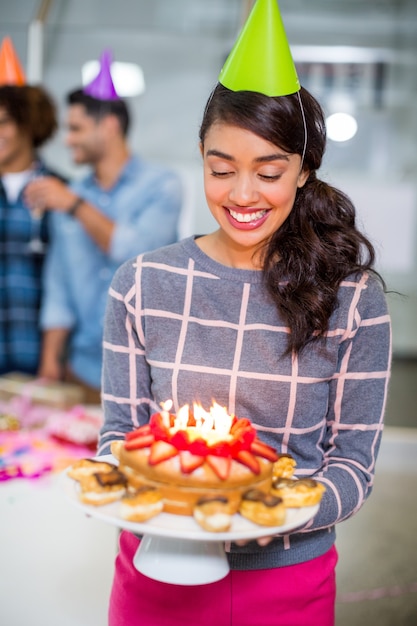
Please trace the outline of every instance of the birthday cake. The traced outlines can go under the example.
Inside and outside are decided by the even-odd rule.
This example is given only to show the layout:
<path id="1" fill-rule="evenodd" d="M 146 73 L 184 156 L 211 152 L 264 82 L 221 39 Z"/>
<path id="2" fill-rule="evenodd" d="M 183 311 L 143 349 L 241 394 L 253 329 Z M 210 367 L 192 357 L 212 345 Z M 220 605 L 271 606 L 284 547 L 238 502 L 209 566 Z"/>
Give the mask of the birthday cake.
<path id="1" fill-rule="evenodd" d="M 169 412 L 171 404 L 165 403 L 162 411 L 151 416 L 149 423 L 127 434 L 124 441 L 113 442 L 111 450 L 119 462 L 119 470 L 127 477 L 129 488 L 137 489 L 145 486 L 156 488 L 162 496 L 165 512 L 183 515 L 193 515 L 196 504 L 202 497 L 226 498 L 232 514 L 238 511 L 244 493 L 250 489 L 255 488 L 266 494 L 270 490 L 274 465 L 279 459 L 277 452 L 270 446 L 259 439 L 256 430 L 248 419 L 226 414 L 226 410 L 215 403 L 209 412 L 194 404 L 192 410 L 187 404 L 174 415 Z"/>

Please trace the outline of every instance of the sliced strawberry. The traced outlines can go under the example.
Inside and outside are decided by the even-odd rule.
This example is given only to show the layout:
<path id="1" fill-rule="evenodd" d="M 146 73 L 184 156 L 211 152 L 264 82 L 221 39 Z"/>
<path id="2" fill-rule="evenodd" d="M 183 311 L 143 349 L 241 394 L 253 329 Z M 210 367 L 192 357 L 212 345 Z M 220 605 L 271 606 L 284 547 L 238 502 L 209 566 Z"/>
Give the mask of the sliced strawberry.
<path id="1" fill-rule="evenodd" d="M 125 449 L 130 451 L 147 447 L 151 446 L 155 441 L 155 439 L 152 433 L 150 433 L 130 439 L 125 442 Z"/>
<path id="2" fill-rule="evenodd" d="M 231 434 L 234 435 L 239 431 L 242 430 L 252 430 L 252 426 L 250 421 L 246 418 L 239 418 L 232 422 L 232 425 L 230 429 Z"/>
<path id="3" fill-rule="evenodd" d="M 252 443 L 250 449 L 253 454 L 260 456 L 272 462 L 278 461 L 278 455 L 276 451 L 272 447 L 258 439 L 255 439 Z"/>
<path id="4" fill-rule="evenodd" d="M 187 450 L 183 450 L 179 452 L 180 458 L 180 463 L 181 471 L 186 474 L 189 474 L 199 467 L 203 464 L 205 460 L 205 456 L 198 456 L 193 454 Z"/>
<path id="5" fill-rule="evenodd" d="M 251 452 L 247 450 L 241 450 L 236 456 L 236 460 L 245 465 L 255 474 L 260 474 L 260 466 L 259 462 L 255 456 Z"/>
<path id="6" fill-rule="evenodd" d="M 231 428 L 231 433 L 235 441 L 239 441 L 244 448 L 248 448 L 256 436 L 256 431 L 247 418 L 242 418 L 234 422 Z"/>
<path id="7" fill-rule="evenodd" d="M 187 434 L 185 431 L 178 431 L 171 437 L 170 442 L 179 450 L 185 450 L 189 449 L 189 442 Z"/>
<path id="8" fill-rule="evenodd" d="M 155 439 L 160 439 L 165 440 L 169 437 L 169 432 L 164 423 L 162 415 L 160 413 L 156 413 L 151 416 L 150 420 L 150 424 L 151 430 L 155 437 Z"/>
<path id="9" fill-rule="evenodd" d="M 159 463 L 175 456 L 178 454 L 178 450 L 171 444 L 165 441 L 161 440 L 156 440 L 152 445 L 150 450 L 149 463 L 151 465 L 155 465 Z"/>
<path id="10" fill-rule="evenodd" d="M 229 457 L 232 455 L 231 452 L 232 448 L 229 442 L 224 442 L 220 441 L 215 444 L 208 446 L 208 453 L 213 455 L 216 456 Z"/>
<path id="11" fill-rule="evenodd" d="M 132 431 L 127 433 L 125 436 L 125 440 L 127 441 L 135 438 L 138 437 L 149 434 L 151 431 L 151 427 L 149 423 L 147 423 Z"/>
<path id="12" fill-rule="evenodd" d="M 209 449 L 205 440 L 201 438 L 199 438 L 189 443 L 188 448 L 189 451 L 193 454 L 197 456 L 207 456 L 210 450 Z"/>
<path id="13" fill-rule="evenodd" d="M 231 467 L 231 457 L 224 457 L 209 455 L 206 458 L 207 463 L 216 474 L 220 480 L 226 480 L 229 475 Z"/>
<path id="14" fill-rule="evenodd" d="M 241 444 L 243 448 L 248 449 L 256 438 L 256 433 L 255 429 L 252 428 L 251 430 L 244 430 L 240 431 L 238 440 Z"/>

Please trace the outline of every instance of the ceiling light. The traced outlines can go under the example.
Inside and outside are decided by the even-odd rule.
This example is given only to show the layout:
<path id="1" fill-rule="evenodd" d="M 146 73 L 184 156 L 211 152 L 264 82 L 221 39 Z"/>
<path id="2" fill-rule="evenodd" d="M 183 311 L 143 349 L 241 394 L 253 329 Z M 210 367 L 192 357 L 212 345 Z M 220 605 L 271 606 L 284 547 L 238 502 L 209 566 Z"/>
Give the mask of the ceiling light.
<path id="1" fill-rule="evenodd" d="M 358 126 L 355 118 L 351 114 L 339 112 L 331 115 L 326 119 L 327 134 L 330 139 L 336 142 L 343 142 L 352 139 L 356 134 Z"/>

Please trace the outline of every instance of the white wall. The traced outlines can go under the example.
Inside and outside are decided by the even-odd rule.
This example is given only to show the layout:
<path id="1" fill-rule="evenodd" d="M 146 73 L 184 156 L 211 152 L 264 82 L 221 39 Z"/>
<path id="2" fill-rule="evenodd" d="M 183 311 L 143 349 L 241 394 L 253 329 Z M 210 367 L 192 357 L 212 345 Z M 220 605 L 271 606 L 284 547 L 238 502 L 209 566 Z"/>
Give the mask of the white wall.
<path id="1" fill-rule="evenodd" d="M 389 289 L 388 302 L 393 324 L 393 343 L 396 356 L 408 357 L 417 355 L 417 281 L 416 277 L 417 257 L 417 184 L 411 181 L 381 180 L 370 177 L 365 180 L 353 177 L 347 178 L 335 174 L 332 178 L 333 184 L 342 189 L 352 198 L 357 210 L 358 224 L 371 240 L 375 247 L 377 258 L 377 267 L 386 281 Z"/>

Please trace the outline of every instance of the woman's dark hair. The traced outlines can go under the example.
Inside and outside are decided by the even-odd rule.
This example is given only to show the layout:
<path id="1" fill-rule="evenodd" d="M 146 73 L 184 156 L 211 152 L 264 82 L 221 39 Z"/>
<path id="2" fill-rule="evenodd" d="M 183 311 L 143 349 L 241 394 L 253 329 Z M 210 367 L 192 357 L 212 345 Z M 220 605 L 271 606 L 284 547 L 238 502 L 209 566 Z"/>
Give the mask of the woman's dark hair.
<path id="1" fill-rule="evenodd" d="M 128 132 L 130 124 L 130 115 L 126 104 L 122 99 L 106 100 L 100 100 L 84 93 L 82 89 L 78 89 L 68 94 L 67 99 L 67 104 L 72 105 L 81 105 L 85 108 L 87 115 L 88 115 L 98 121 L 108 115 L 114 115 L 118 120 L 123 137 L 126 136 Z"/>
<path id="2" fill-rule="evenodd" d="M 298 189 L 292 211 L 282 226 L 272 235 L 263 252 L 265 283 L 277 306 L 291 330 L 287 352 L 299 352 L 311 341 L 325 337 L 330 317 L 337 305 L 337 294 L 340 283 L 347 275 L 368 270 L 379 276 L 372 268 L 375 260 L 375 251 L 369 240 L 356 228 L 354 207 L 350 199 L 342 192 L 317 178 L 316 171 L 320 167 L 326 144 L 326 132 L 323 111 L 313 96 L 303 88 L 296 94 L 272 98 L 259 93 L 246 91 L 234 92 L 218 84 L 213 91 L 206 106 L 200 130 L 202 146 L 208 129 L 216 122 L 230 124 L 246 129 L 292 154 L 298 154 L 303 157 L 305 137 L 303 110 L 307 131 L 307 139 L 302 167 L 309 174 L 305 185 Z"/>
<path id="3" fill-rule="evenodd" d="M 21 86 L 4 85 L 0 87 L 0 107 L 4 108 L 20 130 L 31 138 L 32 144 L 35 149 L 40 147 L 49 139 L 53 136 L 58 127 L 57 117 L 55 104 L 50 95 L 40 86 L 25 85 Z"/>

